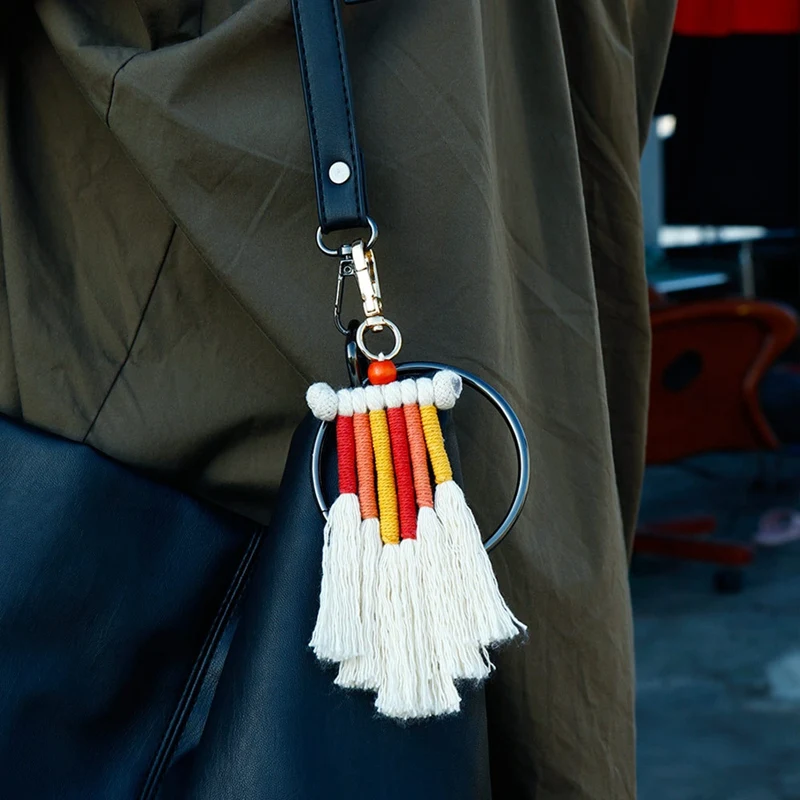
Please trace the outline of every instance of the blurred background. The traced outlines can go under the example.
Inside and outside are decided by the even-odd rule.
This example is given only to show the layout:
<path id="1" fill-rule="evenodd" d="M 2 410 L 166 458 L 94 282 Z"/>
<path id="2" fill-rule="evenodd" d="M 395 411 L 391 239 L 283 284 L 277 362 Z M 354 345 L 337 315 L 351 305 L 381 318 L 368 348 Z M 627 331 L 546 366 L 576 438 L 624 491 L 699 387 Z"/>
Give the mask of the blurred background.
<path id="1" fill-rule="evenodd" d="M 679 0 L 674 34 L 656 114 L 641 167 L 653 339 L 653 364 L 647 470 L 632 573 L 637 646 L 640 799 L 645 800 L 787 800 L 800 797 L 800 338 L 800 130 L 797 123 L 800 94 L 800 0 Z"/>

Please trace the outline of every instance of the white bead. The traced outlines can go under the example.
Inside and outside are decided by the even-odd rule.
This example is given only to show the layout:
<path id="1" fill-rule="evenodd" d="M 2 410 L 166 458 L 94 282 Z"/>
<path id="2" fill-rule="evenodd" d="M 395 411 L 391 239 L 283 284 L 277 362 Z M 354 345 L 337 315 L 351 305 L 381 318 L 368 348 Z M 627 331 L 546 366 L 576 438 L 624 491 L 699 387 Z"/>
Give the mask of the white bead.
<path id="1" fill-rule="evenodd" d="M 320 382 L 311 385 L 306 392 L 306 400 L 309 407 L 316 418 L 329 422 L 334 420 L 338 413 L 338 400 L 335 392 L 328 384 Z"/>
<path id="2" fill-rule="evenodd" d="M 433 388 L 435 405 L 440 409 L 447 410 L 453 408 L 462 391 L 462 380 L 459 375 L 449 370 L 443 370 L 436 373 L 433 378 Z"/>

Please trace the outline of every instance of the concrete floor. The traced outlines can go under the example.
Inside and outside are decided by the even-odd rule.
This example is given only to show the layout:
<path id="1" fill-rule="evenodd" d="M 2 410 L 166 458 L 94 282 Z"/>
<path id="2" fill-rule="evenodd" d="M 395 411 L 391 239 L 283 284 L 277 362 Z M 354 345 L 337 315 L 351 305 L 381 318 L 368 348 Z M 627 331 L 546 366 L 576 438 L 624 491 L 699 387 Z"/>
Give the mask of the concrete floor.
<path id="1" fill-rule="evenodd" d="M 712 588 L 713 567 L 646 558 L 635 559 L 631 580 L 636 628 L 639 744 L 638 757 L 640 800 L 800 800 L 800 543 L 758 552 L 755 564 L 747 569 L 744 590 L 738 595 L 717 595 Z M 709 472 L 702 475 L 670 467 L 649 470 L 645 484 L 641 520 L 665 519 L 695 512 L 717 514 L 723 536 L 745 539 L 753 534 L 761 511 L 776 505 L 800 505 L 800 458 L 772 458 L 713 456 L 695 460 L 688 466 Z M 753 489 L 753 478 L 767 471 L 769 489 Z"/>

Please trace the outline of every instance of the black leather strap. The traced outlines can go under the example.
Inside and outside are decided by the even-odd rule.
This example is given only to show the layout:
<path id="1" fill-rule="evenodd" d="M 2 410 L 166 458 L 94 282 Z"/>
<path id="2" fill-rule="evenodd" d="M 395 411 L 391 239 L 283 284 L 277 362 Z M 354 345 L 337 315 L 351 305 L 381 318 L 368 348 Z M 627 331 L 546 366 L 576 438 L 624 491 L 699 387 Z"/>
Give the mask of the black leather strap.
<path id="1" fill-rule="evenodd" d="M 311 145 L 320 225 L 324 232 L 367 226 L 367 206 L 363 165 L 357 141 L 344 39 L 337 0 L 292 0 L 292 4 Z M 339 181 L 350 170 L 347 179 L 339 183 L 333 181 L 329 171 L 334 164 L 338 165 L 335 175 Z"/>

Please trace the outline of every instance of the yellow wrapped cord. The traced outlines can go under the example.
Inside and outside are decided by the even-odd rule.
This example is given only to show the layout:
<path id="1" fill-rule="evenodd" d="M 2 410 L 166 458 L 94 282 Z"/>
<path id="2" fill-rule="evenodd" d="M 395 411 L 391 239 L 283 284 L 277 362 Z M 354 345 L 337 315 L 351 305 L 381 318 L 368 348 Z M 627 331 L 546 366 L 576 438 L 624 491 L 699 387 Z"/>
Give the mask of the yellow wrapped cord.
<path id="1" fill-rule="evenodd" d="M 453 480 L 452 468 L 446 451 L 437 408 L 433 405 L 420 406 L 420 413 L 427 447 L 434 473 L 435 481 L 437 485 Z"/>
<path id="2" fill-rule="evenodd" d="M 380 521 L 380 535 L 384 544 L 399 544 L 400 534 L 398 506 L 387 416 L 384 409 L 370 410 L 369 414 L 376 468 L 378 502 Z"/>

